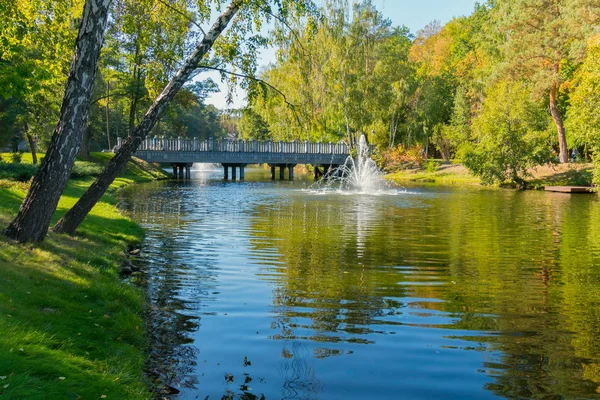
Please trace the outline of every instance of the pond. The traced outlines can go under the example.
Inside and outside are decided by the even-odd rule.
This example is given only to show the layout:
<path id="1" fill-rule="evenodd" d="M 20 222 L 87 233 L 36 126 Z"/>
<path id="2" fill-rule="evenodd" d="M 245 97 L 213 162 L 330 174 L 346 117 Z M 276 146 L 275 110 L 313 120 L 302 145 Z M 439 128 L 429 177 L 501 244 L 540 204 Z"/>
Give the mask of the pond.
<path id="1" fill-rule="evenodd" d="M 222 181 L 222 171 L 194 171 L 191 182 L 163 182 L 133 186 L 124 193 L 121 206 L 147 230 L 140 261 L 147 273 L 145 281 L 156 325 L 152 340 L 153 356 L 169 367 L 167 380 L 180 391 L 178 399 L 352 399 L 600 398 L 600 203 L 598 196 L 475 188 L 408 188 L 393 195 L 360 195 L 320 194 L 308 189 L 310 180 L 270 182 L 264 170 L 249 171 L 244 182 Z"/>

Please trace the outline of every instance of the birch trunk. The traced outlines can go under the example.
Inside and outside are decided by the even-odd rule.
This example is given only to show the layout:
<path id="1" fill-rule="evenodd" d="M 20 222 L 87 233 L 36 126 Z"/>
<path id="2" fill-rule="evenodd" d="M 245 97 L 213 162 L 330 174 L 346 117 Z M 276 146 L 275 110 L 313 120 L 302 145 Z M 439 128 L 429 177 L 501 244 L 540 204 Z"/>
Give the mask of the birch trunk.
<path id="1" fill-rule="evenodd" d="M 10 238 L 22 243 L 42 241 L 46 235 L 54 212 L 72 169 L 81 141 L 87 119 L 89 106 L 107 21 L 108 10 L 111 0 L 86 0 L 81 23 L 75 46 L 75 54 L 69 73 L 59 119 L 53 134 L 51 145 L 36 174 L 26 197 L 21 205 L 17 215 L 4 232 Z"/>
<path id="2" fill-rule="evenodd" d="M 148 110 L 140 123 L 129 137 L 124 141 L 107 166 L 90 187 L 79 200 L 58 222 L 53 228 L 53 232 L 73 234 L 78 227 L 93 207 L 99 200 L 120 172 L 124 169 L 132 154 L 152 129 L 176 94 L 196 70 L 198 64 L 210 50 L 216 40 L 227 26 L 239 9 L 241 4 L 241 0 L 233 0 L 217 20 L 179 70 Z"/>

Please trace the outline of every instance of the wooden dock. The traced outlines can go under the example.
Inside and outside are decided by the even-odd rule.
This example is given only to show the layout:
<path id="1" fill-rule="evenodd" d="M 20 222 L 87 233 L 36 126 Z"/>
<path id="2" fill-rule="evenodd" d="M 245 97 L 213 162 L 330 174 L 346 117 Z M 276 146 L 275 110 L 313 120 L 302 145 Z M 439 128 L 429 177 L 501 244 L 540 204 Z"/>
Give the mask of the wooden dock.
<path id="1" fill-rule="evenodd" d="M 593 193 L 593 187 L 583 186 L 545 186 L 545 191 L 565 193 L 589 193 L 587 194 Z"/>

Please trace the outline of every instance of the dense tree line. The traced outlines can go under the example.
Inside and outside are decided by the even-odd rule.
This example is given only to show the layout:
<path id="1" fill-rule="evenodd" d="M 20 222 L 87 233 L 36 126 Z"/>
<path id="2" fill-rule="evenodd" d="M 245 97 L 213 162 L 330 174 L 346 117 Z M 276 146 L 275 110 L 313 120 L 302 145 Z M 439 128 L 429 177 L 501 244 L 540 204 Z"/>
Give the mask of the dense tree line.
<path id="1" fill-rule="evenodd" d="M 476 4 L 471 16 L 455 18 L 443 26 L 435 21 L 413 35 L 406 27 L 395 27 L 376 9 L 371 0 L 350 3 L 346 0 L 327 0 L 322 8 L 322 19 L 296 20 L 293 32 L 281 31 L 278 60 L 264 71 L 263 78 L 286 94 L 285 100 L 271 91 L 255 95 L 245 115 L 251 116 L 240 133 L 247 136 L 259 131 L 263 136 L 266 124 L 271 138 L 326 141 L 355 140 L 356 133 L 364 133 L 381 148 L 420 146 L 425 157 L 432 154 L 447 159 L 460 159 L 486 182 L 521 181 L 528 167 L 545 162 L 567 163 L 575 148 L 582 158 L 600 159 L 597 86 L 600 3 L 596 0 L 490 0 L 484 4 Z"/>

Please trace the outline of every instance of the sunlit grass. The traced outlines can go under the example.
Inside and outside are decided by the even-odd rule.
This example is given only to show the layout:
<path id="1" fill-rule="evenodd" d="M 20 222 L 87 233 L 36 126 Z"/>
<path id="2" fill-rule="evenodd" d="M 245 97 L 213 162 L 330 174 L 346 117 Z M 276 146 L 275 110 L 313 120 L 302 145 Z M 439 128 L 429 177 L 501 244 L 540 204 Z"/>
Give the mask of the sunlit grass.
<path id="1" fill-rule="evenodd" d="M 139 243 L 143 235 L 142 229 L 132 221 L 121 215 L 115 207 L 116 199 L 105 195 L 81 226 L 77 236 L 72 237 L 50 233 L 42 244 L 15 245 L 0 234 L 0 397 L 10 399 L 100 399 L 141 399 L 150 397 L 143 373 L 144 351 L 145 344 L 142 316 L 144 297 L 140 290 L 122 282 L 118 275 L 126 246 L 132 243 Z M 26 193 L 29 184 L 0 180 L 0 226 L 5 227 L 14 215 Z M 59 204 L 55 219 L 60 217 L 81 195 L 94 178 L 89 177 L 70 182 Z M 130 167 L 124 177 L 112 187 L 113 190 L 128 183 L 148 180 L 159 176 L 159 172 L 136 164 Z"/>

